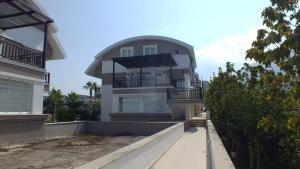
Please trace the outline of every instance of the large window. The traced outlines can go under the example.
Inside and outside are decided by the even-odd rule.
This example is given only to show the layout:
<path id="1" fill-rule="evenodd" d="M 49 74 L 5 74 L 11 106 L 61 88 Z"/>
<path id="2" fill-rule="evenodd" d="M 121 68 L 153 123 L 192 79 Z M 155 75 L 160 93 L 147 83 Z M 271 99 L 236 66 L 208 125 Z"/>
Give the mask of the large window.
<path id="1" fill-rule="evenodd" d="M 13 114 L 18 113 L 26 113 L 31 112 L 32 96 L 32 85 L 28 83 L 4 79 L 0 79 L 0 113 L 9 113 Z"/>
<path id="2" fill-rule="evenodd" d="M 164 95 L 147 95 L 149 96 L 141 95 L 137 95 L 133 96 L 125 96 L 119 97 L 119 112 L 132 113 L 161 113 L 165 112 L 166 99 Z"/>
<path id="3" fill-rule="evenodd" d="M 132 47 L 124 47 L 120 49 L 120 56 L 123 57 L 130 57 L 134 55 L 134 48 Z"/>
<path id="4" fill-rule="evenodd" d="M 153 44 L 155 45 L 147 45 L 143 46 L 143 55 L 150 55 L 157 54 L 157 45 Z"/>

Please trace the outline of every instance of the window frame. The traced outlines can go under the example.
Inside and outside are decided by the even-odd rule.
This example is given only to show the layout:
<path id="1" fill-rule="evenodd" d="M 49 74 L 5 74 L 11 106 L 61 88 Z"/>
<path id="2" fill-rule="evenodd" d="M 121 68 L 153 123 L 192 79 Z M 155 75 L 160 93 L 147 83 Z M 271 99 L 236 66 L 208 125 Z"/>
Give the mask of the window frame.
<path id="1" fill-rule="evenodd" d="M 157 44 L 152 44 L 150 45 L 143 45 L 143 55 L 146 55 L 146 52 L 145 53 L 146 48 L 150 48 L 148 47 L 153 48 L 154 48 L 155 52 L 154 50 L 154 53 L 148 54 L 147 55 L 152 55 L 157 54 L 158 50 L 157 52 Z"/>
<path id="2" fill-rule="evenodd" d="M 131 47 L 124 47 L 120 48 L 120 57 L 130 57 L 134 56 L 134 47 L 133 46 Z M 123 51 L 126 50 L 127 51 L 127 55 L 129 56 L 123 56 Z M 132 51 L 132 55 L 130 56 L 128 55 L 128 51 L 131 50 Z"/>

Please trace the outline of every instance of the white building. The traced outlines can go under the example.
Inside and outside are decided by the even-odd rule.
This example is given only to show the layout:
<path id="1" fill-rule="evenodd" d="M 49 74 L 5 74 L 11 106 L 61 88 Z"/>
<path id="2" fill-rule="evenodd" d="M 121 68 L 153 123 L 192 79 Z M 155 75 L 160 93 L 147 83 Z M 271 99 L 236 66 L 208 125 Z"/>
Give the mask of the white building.
<path id="1" fill-rule="evenodd" d="M 43 93 L 49 89 L 49 75 L 46 71 L 46 63 L 51 60 L 64 59 L 66 56 L 62 47 L 55 34 L 58 30 L 51 18 L 49 18 L 43 8 L 39 5 L 37 1 L 27 0 L 9 0 L 7 1 L 0 1 L 0 84 L 0 115 L 16 115 L 14 114 L 37 115 L 42 114 L 43 104 Z"/>
<path id="2" fill-rule="evenodd" d="M 135 121 L 139 120 L 143 121 L 166 120 L 181 120 L 188 119 L 197 112 L 202 100 L 202 92 L 201 85 L 197 73 L 195 73 L 196 63 L 193 47 L 181 41 L 167 37 L 157 36 L 140 36 L 123 40 L 113 44 L 100 52 L 86 71 L 88 75 L 102 79 L 101 102 L 101 117 L 102 121 L 114 121 L 131 120 Z"/>

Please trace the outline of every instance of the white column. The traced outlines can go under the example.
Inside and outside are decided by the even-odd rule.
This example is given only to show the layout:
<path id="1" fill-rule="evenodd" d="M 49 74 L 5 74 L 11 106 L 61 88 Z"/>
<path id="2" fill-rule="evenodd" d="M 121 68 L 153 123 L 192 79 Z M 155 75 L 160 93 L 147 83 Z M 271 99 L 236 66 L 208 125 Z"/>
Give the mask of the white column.
<path id="1" fill-rule="evenodd" d="M 186 120 L 192 119 L 191 118 L 192 105 L 190 104 L 186 104 L 185 108 L 185 112 Z"/>
<path id="2" fill-rule="evenodd" d="M 103 88 L 102 91 L 101 108 L 101 121 L 111 121 L 110 116 L 109 114 L 112 113 L 112 105 L 113 107 L 112 100 L 112 85 L 103 85 L 102 88 Z"/>
<path id="3" fill-rule="evenodd" d="M 42 114 L 43 112 L 43 97 L 44 87 L 44 83 L 40 82 L 36 82 L 32 84 L 34 85 L 33 86 L 32 91 L 33 89 L 32 96 L 32 114 L 37 115 Z"/>
<path id="4" fill-rule="evenodd" d="M 191 79 L 189 73 L 185 73 L 184 76 L 184 87 L 186 88 L 190 88 L 191 86 Z"/>

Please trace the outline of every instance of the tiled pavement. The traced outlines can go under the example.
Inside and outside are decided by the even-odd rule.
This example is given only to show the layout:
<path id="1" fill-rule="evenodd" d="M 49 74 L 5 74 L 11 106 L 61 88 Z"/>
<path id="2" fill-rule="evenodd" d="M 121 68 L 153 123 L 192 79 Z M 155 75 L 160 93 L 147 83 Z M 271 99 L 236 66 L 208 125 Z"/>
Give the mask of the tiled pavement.
<path id="1" fill-rule="evenodd" d="M 190 131 L 185 132 L 183 136 L 169 148 L 166 153 L 164 153 L 161 157 L 151 168 L 152 169 L 206 169 L 206 129 L 203 127 L 192 127 L 188 130 Z"/>

